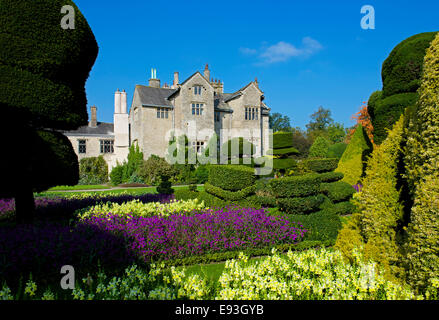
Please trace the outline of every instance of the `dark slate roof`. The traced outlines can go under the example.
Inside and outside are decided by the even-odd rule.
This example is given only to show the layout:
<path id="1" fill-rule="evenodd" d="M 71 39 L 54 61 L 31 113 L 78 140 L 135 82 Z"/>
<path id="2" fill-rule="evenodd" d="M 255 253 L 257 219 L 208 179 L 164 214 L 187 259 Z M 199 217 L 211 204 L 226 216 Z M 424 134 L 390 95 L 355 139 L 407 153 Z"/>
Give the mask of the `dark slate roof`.
<path id="1" fill-rule="evenodd" d="M 63 133 L 68 136 L 69 135 L 114 135 L 114 124 L 112 123 L 97 122 L 97 127 L 83 126 L 79 127 L 77 130 L 69 131 L 64 131 Z"/>
<path id="2" fill-rule="evenodd" d="M 173 107 L 170 100 L 167 99 L 178 89 L 163 88 L 159 88 L 137 85 L 135 89 L 138 93 L 140 99 L 140 103 L 144 106 L 161 107 Z"/>
<path id="3" fill-rule="evenodd" d="M 225 99 L 230 95 L 228 94 L 216 94 L 214 98 L 214 107 L 215 111 L 231 112 L 232 113 L 233 111 L 225 101 Z"/>

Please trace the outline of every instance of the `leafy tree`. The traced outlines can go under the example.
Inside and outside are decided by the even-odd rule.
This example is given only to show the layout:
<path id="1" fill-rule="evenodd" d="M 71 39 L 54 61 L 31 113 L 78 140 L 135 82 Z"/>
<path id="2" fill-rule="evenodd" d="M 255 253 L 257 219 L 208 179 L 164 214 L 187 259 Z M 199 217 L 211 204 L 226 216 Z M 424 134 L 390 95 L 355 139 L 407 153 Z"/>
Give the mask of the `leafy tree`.
<path id="1" fill-rule="evenodd" d="M 326 136 L 329 141 L 333 144 L 342 142 L 345 140 L 346 134 L 346 130 L 343 124 L 336 122 L 338 123 L 332 123 L 328 126 L 327 130 L 327 134 Z"/>
<path id="2" fill-rule="evenodd" d="M 334 122 L 331 116 L 331 111 L 320 106 L 318 110 L 311 115 L 311 120 L 306 126 L 309 134 L 313 135 L 315 132 L 319 132 L 324 131 L 328 128 L 328 126 Z"/>
<path id="3" fill-rule="evenodd" d="M 176 173 L 174 168 L 163 158 L 159 157 L 155 155 L 151 155 L 148 159 L 141 164 L 137 173 L 142 178 L 145 183 L 152 185 L 158 185 L 160 182 L 160 175 L 167 175 L 172 178 Z"/>
<path id="4" fill-rule="evenodd" d="M 367 104 L 363 103 L 363 104 L 360 108 L 359 112 L 358 112 L 351 117 L 352 120 L 356 120 L 357 124 L 358 126 L 358 124 L 362 125 L 366 132 L 372 144 L 374 144 L 373 135 L 373 129 L 372 120 L 369 114 Z M 351 129 L 350 129 L 348 134 L 346 138 L 346 142 L 349 143 L 351 138 L 355 131 L 355 127 Z"/>
<path id="5" fill-rule="evenodd" d="M 0 52 L 0 107 L 2 111 L 2 119 L 0 125 L 0 135 L 5 137 L 3 147 L 9 156 L 2 157 L 0 165 L 2 169 L 2 182 L 0 186 L 0 197 L 14 197 L 16 205 L 16 217 L 18 222 L 32 222 L 35 207 L 33 195 L 33 191 L 42 191 L 55 185 L 76 185 L 79 178 L 79 167 L 77 157 L 69 140 L 56 130 L 74 130 L 87 123 L 87 102 L 84 86 L 98 53 L 97 43 L 87 22 L 72 0 L 42 0 L 38 1 L 2 0 L 0 7 L 0 41 L 2 45 Z M 67 30 L 60 28 L 60 8 L 65 5 L 71 5 L 75 10 L 75 28 Z M 24 147 L 22 141 L 27 141 Z"/>
<path id="6" fill-rule="evenodd" d="M 299 152 L 297 156 L 299 158 L 307 158 L 308 156 L 309 150 L 312 144 L 312 143 L 311 139 L 307 136 L 306 132 L 301 129 L 297 127 L 292 129 L 293 134 L 292 141 L 292 146 L 298 150 Z"/>
<path id="7" fill-rule="evenodd" d="M 291 131 L 291 128 L 290 119 L 288 116 L 280 114 L 281 113 L 274 113 L 269 115 L 269 126 L 273 131 L 274 132 L 282 131 L 287 132 Z"/>

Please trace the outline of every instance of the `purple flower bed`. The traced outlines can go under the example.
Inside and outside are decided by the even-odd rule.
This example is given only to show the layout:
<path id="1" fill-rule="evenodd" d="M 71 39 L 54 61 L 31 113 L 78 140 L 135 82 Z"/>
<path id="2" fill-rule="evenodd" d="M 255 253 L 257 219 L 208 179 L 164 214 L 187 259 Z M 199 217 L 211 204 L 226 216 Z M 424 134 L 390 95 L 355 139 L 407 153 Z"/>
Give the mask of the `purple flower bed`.
<path id="1" fill-rule="evenodd" d="M 35 198 L 36 212 L 36 216 L 40 218 L 51 217 L 56 217 L 61 218 L 70 217 L 76 210 L 96 205 L 101 202 L 113 202 L 119 204 L 137 199 L 144 203 L 153 202 L 169 202 L 170 200 L 175 198 L 174 195 L 150 194 L 146 194 L 142 195 L 118 195 L 99 197 L 90 197 L 82 199 L 71 199 L 59 197 L 59 198 Z M 0 219 L 11 216 L 15 209 L 15 203 L 14 199 L 0 199 Z"/>
<path id="2" fill-rule="evenodd" d="M 135 256 L 126 245 L 126 239 L 117 236 L 92 225 L 79 225 L 73 228 L 53 223 L 43 223 L 36 225 L 3 226 L 0 230 L 0 279 L 7 280 L 10 285 L 16 284 L 20 274 L 26 280 L 31 272 L 34 278 L 52 279 L 59 282 L 61 266 L 66 265 L 72 265 L 79 276 L 91 272 L 97 272 L 98 264 L 104 269 L 121 270 L 136 260 Z"/>
<path id="3" fill-rule="evenodd" d="M 109 213 L 106 218 L 98 217 L 87 218 L 81 222 L 86 225 L 95 226 L 99 229 L 126 238 L 128 242 L 128 248 L 135 252 L 146 261 L 179 258 L 196 255 L 249 248 L 259 248 L 277 244 L 298 242 L 302 239 L 306 230 L 300 225 L 279 217 L 268 216 L 263 209 L 258 210 L 250 208 L 224 208 L 226 209 L 208 210 L 187 216 L 177 215 L 172 215 L 168 217 L 123 217 Z"/>

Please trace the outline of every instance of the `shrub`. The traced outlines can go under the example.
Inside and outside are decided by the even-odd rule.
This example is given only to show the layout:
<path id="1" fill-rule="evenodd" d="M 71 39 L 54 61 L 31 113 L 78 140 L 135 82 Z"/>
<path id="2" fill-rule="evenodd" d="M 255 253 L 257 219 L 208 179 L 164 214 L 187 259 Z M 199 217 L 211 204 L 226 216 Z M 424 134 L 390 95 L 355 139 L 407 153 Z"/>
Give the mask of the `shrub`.
<path id="1" fill-rule="evenodd" d="M 199 192 L 196 192 L 188 190 L 180 189 L 176 189 L 174 193 L 176 201 L 177 200 L 181 200 L 185 201 L 186 200 L 195 199 L 199 196 Z"/>
<path id="2" fill-rule="evenodd" d="M 338 163 L 338 159 L 333 158 L 331 159 L 309 159 L 303 160 L 303 164 L 308 170 L 319 173 L 328 172 L 334 171 L 337 167 Z"/>
<path id="3" fill-rule="evenodd" d="M 319 174 L 320 180 L 324 183 L 335 182 L 343 179 L 344 176 L 343 173 L 337 172 L 327 172 Z"/>
<path id="4" fill-rule="evenodd" d="M 290 216 L 290 220 L 300 222 L 308 231 L 306 234 L 304 239 L 308 241 L 330 241 L 335 242 L 339 231 L 342 227 L 342 224 L 340 218 L 335 211 L 331 210 L 322 210 L 315 212 L 308 215 L 294 215 Z"/>
<path id="5" fill-rule="evenodd" d="M 386 269 L 386 276 L 391 277 L 401 271 L 397 265 L 400 258 L 397 241 L 398 237 L 398 229 L 402 222 L 403 216 L 402 206 L 400 202 L 400 195 L 398 177 L 398 169 L 401 152 L 400 146 L 402 139 L 404 118 L 402 116 L 387 137 L 385 141 L 374 151 L 369 159 L 365 177 L 363 180 L 364 186 L 361 192 L 354 195 L 354 202 L 357 208 L 357 212 L 353 216 L 353 220 L 345 228 L 353 229 L 357 230 L 362 237 L 362 241 L 365 245 L 365 254 L 379 263 Z M 340 238 L 340 243 L 348 242 L 350 240 Z M 352 235 L 352 231 L 346 231 L 346 235 Z"/>
<path id="6" fill-rule="evenodd" d="M 341 215 L 349 215 L 354 213 L 356 209 L 356 206 L 350 201 L 345 201 L 343 202 L 336 203 L 333 205 L 333 209 L 336 214 Z"/>
<path id="7" fill-rule="evenodd" d="M 160 182 L 160 177 L 163 173 L 171 176 L 175 176 L 175 171 L 171 165 L 163 158 L 161 158 L 155 155 L 151 155 L 147 160 L 142 162 L 137 173 L 143 180 L 146 184 L 153 185 L 158 185 Z"/>
<path id="8" fill-rule="evenodd" d="M 287 148 L 275 149 L 270 149 L 267 151 L 267 155 L 271 155 L 278 156 L 288 154 L 297 154 L 298 152 L 298 150 L 296 148 L 292 147 L 285 147 Z"/>
<path id="9" fill-rule="evenodd" d="M 207 165 L 199 165 L 196 169 L 194 175 L 196 179 L 196 183 L 201 184 L 203 184 L 208 181 L 209 172 L 208 167 Z"/>
<path id="10" fill-rule="evenodd" d="M 102 155 L 98 157 L 94 157 L 84 158 L 80 160 L 80 184 L 100 184 L 108 182 L 108 166 Z"/>
<path id="11" fill-rule="evenodd" d="M 188 190 L 192 192 L 196 192 L 197 190 L 197 185 L 195 184 L 191 184 L 188 186 Z"/>
<path id="12" fill-rule="evenodd" d="M 207 182 L 206 182 L 204 186 L 206 191 L 207 192 L 215 196 L 225 200 L 240 200 L 245 198 L 255 193 L 256 189 L 256 185 L 252 185 L 238 191 L 232 191 L 224 190 L 221 188 L 214 186 Z"/>
<path id="13" fill-rule="evenodd" d="M 273 135 L 273 149 L 279 149 L 292 147 L 293 141 L 293 133 L 291 132 L 284 132 L 278 131 L 280 132 L 275 132 Z"/>
<path id="14" fill-rule="evenodd" d="M 278 206 L 281 211 L 291 214 L 305 214 L 317 211 L 321 204 L 324 202 L 325 198 L 323 195 L 319 194 L 318 195 L 306 197 L 296 198 L 277 198 Z"/>
<path id="15" fill-rule="evenodd" d="M 363 175 L 365 168 L 366 159 L 369 154 L 372 150 L 372 145 L 365 131 L 361 125 L 358 125 L 348 146 L 342 156 L 335 171 L 343 173 L 345 177 L 341 180 L 353 185 L 357 184 Z"/>
<path id="16" fill-rule="evenodd" d="M 336 143 L 330 146 L 326 155 L 326 158 L 335 158 L 340 159 L 342 156 L 347 147 L 347 144 L 342 142 L 338 143 Z"/>
<path id="17" fill-rule="evenodd" d="M 324 193 L 333 203 L 344 201 L 350 199 L 355 192 L 356 192 L 352 185 L 342 181 L 336 181 L 338 182 L 326 183 L 322 183 L 321 186 L 321 192 Z"/>
<path id="18" fill-rule="evenodd" d="M 439 190 L 438 184 L 439 178 L 439 141 L 438 137 L 439 123 L 438 97 L 439 93 L 439 35 L 436 35 L 424 58 L 424 67 L 421 86 L 419 90 L 419 99 L 416 112 L 411 122 L 408 132 L 407 148 L 405 154 L 405 161 L 409 186 L 414 202 L 410 214 L 410 223 L 408 228 L 407 253 L 409 281 L 419 290 L 424 291 L 429 284 L 427 281 L 438 278 L 439 270 Z"/>
<path id="19" fill-rule="evenodd" d="M 124 165 L 123 178 L 123 182 L 140 182 L 138 181 L 130 181 L 133 175 L 137 175 L 137 173 L 140 167 L 143 162 L 143 154 L 140 150 L 140 149 L 138 145 L 132 145 L 129 149 L 129 153 L 128 153 L 126 165 Z M 139 181 L 143 181 L 145 180 L 143 178 Z"/>
<path id="20" fill-rule="evenodd" d="M 380 144 L 383 142 L 387 135 L 386 129 L 390 129 L 403 113 L 405 108 L 415 104 L 417 99 L 416 93 L 420 85 L 424 59 L 426 52 L 437 32 L 428 32 L 415 35 L 403 41 L 394 48 L 383 64 L 382 71 L 383 88 L 382 92 L 373 94 L 370 98 L 368 104 L 374 130 L 374 137 L 375 143 Z"/>
<path id="21" fill-rule="evenodd" d="M 273 161 L 273 169 L 278 170 L 292 169 L 296 167 L 297 165 L 297 161 L 291 158 L 274 158 Z"/>
<path id="22" fill-rule="evenodd" d="M 320 185 L 321 181 L 319 175 L 311 174 L 313 175 L 296 176 L 288 177 L 277 179 L 272 179 L 269 184 L 273 194 L 277 198 L 303 197 L 317 194 L 320 190 Z"/>
<path id="23" fill-rule="evenodd" d="M 160 194 L 173 194 L 174 192 L 174 190 L 170 181 L 169 180 L 169 176 L 166 174 L 162 174 L 160 177 L 161 182 L 160 183 L 157 187 L 157 193 Z"/>
<path id="24" fill-rule="evenodd" d="M 110 174 L 110 180 L 112 185 L 115 186 L 116 186 L 123 183 L 123 176 L 124 168 L 122 164 L 116 163 L 118 164 L 114 167 L 113 168 Z"/>
<path id="25" fill-rule="evenodd" d="M 208 182 L 212 185 L 228 191 L 237 191 L 245 188 L 254 184 L 256 179 L 254 173 L 254 169 L 245 166 L 239 165 L 209 165 L 209 177 Z"/>
<path id="26" fill-rule="evenodd" d="M 316 138 L 309 151 L 309 157 L 312 158 L 324 158 L 327 156 L 331 143 L 325 138 L 320 136 Z"/>

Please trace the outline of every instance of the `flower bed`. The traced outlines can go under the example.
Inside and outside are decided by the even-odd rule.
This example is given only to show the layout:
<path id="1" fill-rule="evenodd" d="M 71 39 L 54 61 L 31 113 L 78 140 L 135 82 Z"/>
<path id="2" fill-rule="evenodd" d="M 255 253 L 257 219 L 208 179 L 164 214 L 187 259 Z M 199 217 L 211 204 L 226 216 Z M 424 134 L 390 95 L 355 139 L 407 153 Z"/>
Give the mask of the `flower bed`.
<path id="1" fill-rule="evenodd" d="M 135 217 L 130 215 L 122 216 L 109 213 L 104 217 L 100 216 L 94 216 L 83 219 L 80 224 L 96 226 L 101 230 L 125 237 L 128 242 L 128 247 L 139 255 L 146 261 L 179 258 L 196 255 L 242 249 L 248 247 L 257 248 L 284 243 L 294 243 L 302 240 L 306 230 L 299 224 L 280 217 L 268 216 L 263 209 L 259 210 L 248 208 L 226 208 L 217 210 L 210 209 L 188 216 L 177 214 L 166 217 L 155 216 L 151 217 Z"/>

